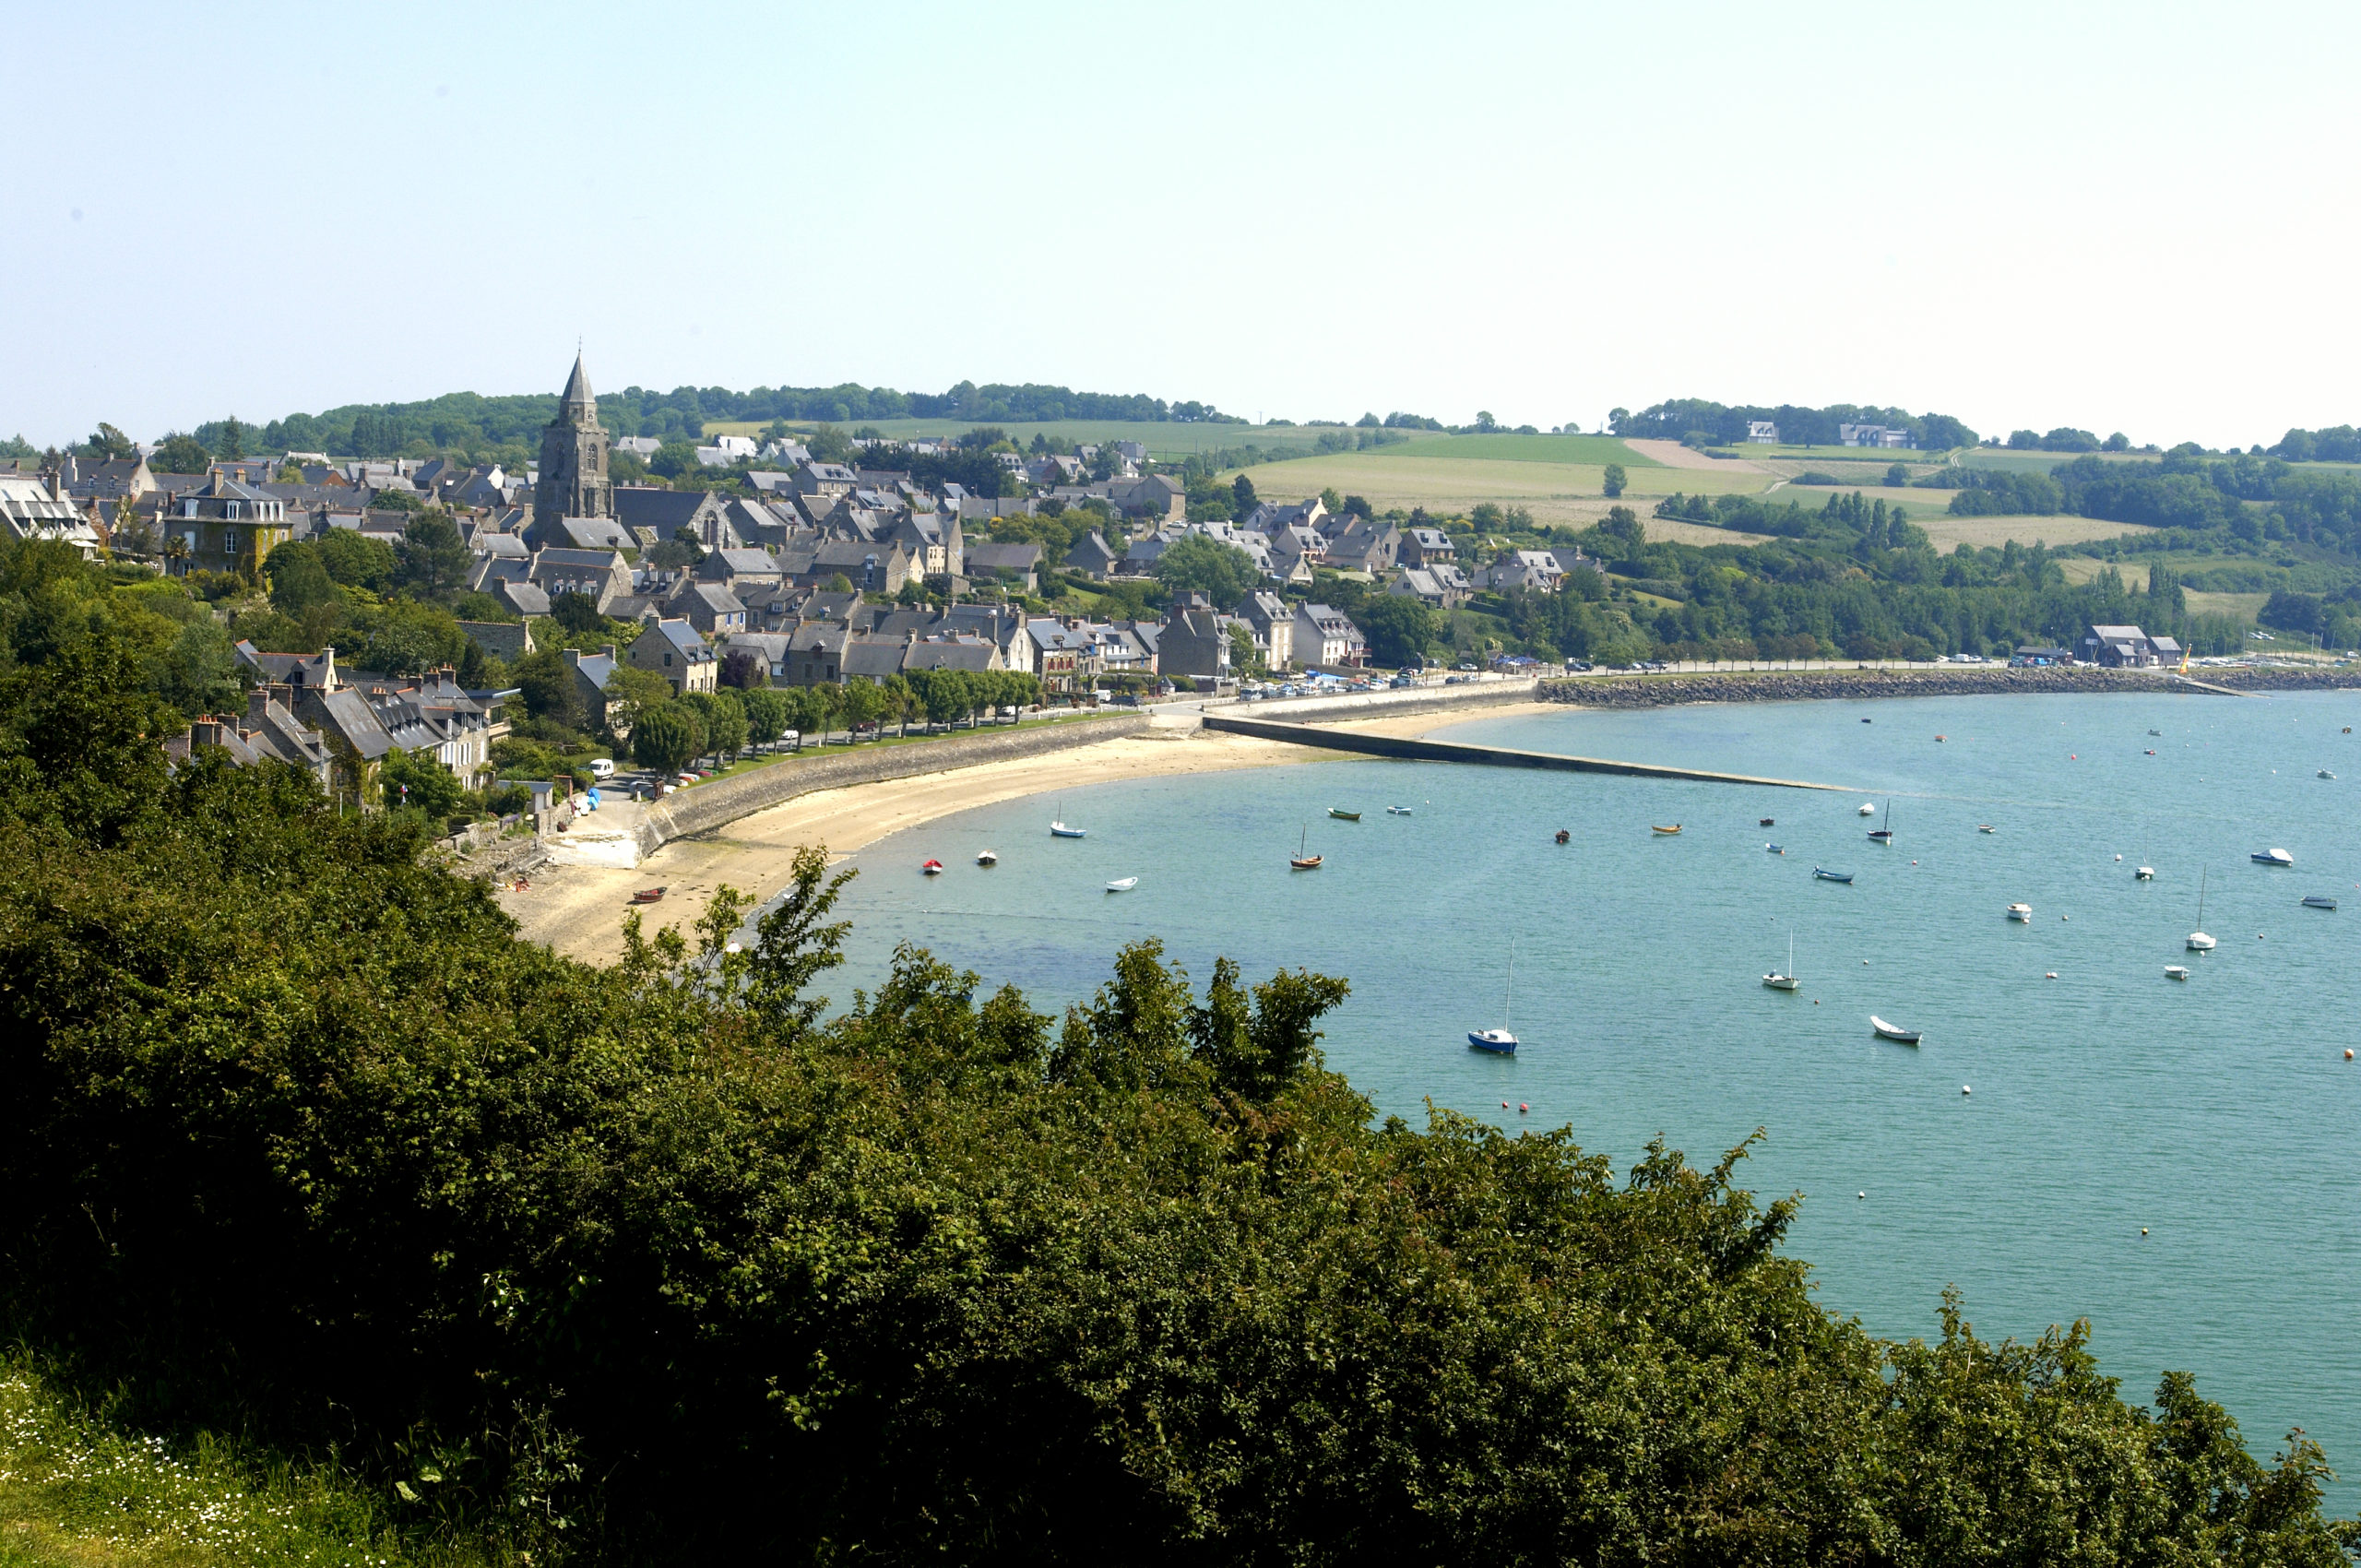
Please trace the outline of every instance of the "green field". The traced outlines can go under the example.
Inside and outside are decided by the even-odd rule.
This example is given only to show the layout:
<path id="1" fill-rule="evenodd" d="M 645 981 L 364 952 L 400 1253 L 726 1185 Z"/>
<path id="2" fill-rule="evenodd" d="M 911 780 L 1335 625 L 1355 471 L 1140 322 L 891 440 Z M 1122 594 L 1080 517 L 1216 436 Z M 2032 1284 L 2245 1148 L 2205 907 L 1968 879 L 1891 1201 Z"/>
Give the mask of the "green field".
<path id="1" fill-rule="evenodd" d="M 1382 448 L 1382 454 L 1469 460 L 1533 462 L 1559 465 L 1598 466 L 1618 462 L 1628 469 L 1662 467 L 1655 460 L 1635 451 L 1617 437 L 1594 435 L 1455 435 L 1430 434 L 1414 434 L 1407 443 Z"/>
<path id="2" fill-rule="evenodd" d="M 845 430 L 873 428 L 895 439 L 953 435 L 991 422 L 1021 447 L 1028 446 L 1037 434 L 1062 446 L 1130 440 L 1142 444 L 1156 457 L 1171 457 L 1249 445 L 1264 448 L 1290 447 L 1311 453 L 1320 434 L 1338 427 L 1276 426 L 1168 422 L 1073 421 L 1022 422 L 908 419 L 849 422 Z M 725 434 L 758 436 L 765 426 L 762 422 L 710 421 L 704 425 L 708 437 Z M 808 431 L 818 427 L 807 422 L 789 422 L 789 429 Z"/>

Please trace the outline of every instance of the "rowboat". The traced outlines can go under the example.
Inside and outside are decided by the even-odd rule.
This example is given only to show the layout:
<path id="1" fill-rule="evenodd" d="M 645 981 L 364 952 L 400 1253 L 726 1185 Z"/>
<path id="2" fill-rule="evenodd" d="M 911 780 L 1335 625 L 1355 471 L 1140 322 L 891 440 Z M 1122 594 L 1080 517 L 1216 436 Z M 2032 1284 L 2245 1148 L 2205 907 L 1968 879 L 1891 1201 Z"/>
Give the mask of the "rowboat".
<path id="1" fill-rule="evenodd" d="M 1863 817 L 1875 816 L 1877 808 L 1873 803 L 1864 802 L 1858 807 L 1857 814 Z"/>
<path id="2" fill-rule="evenodd" d="M 1978 832 L 1985 834 L 1993 834 L 1997 831 L 1992 824 L 1978 825 Z"/>
<path id="3" fill-rule="evenodd" d="M 2338 901 L 2331 897 L 2315 895 L 2306 897 L 2300 901 L 2304 907 L 2331 911 L 2338 908 Z"/>
<path id="4" fill-rule="evenodd" d="M 1854 873 L 1831 871 L 1822 868 L 1815 867 L 1812 873 L 1815 879 L 1847 885 L 1854 881 Z"/>
<path id="5" fill-rule="evenodd" d="M 976 864 L 982 867 L 989 867 L 996 865 L 998 858 L 995 851 L 988 849 L 981 852 L 977 856 Z"/>
<path id="6" fill-rule="evenodd" d="M 2166 977 L 2177 980 L 2185 980 L 2189 978 L 2190 970 L 2184 966 L 2173 965 L 2165 967 L 2164 971 Z"/>
<path id="7" fill-rule="evenodd" d="M 663 885 L 652 888 L 638 890 L 632 895 L 631 902 L 636 904 L 652 904 L 661 900 L 667 890 Z"/>
<path id="8" fill-rule="evenodd" d="M 1651 829 L 1652 833 L 1662 836 L 1671 836 L 1679 834 L 1682 830 L 1682 825 L 1676 824 L 1669 826 L 1652 825 Z"/>
<path id="9" fill-rule="evenodd" d="M 2292 867 L 2295 863 L 2293 856 L 2284 849 L 2272 848 L 2263 851 L 2252 853 L 2249 858 L 2253 862 L 2284 868 Z"/>
<path id="10" fill-rule="evenodd" d="M 1360 820 L 1361 814 L 1357 811 L 1347 811 L 1341 808 L 1330 807 L 1327 814 L 1330 817 L 1342 820 L 1357 822 Z"/>
<path id="11" fill-rule="evenodd" d="M 2026 922 L 2031 921 L 2033 910 L 2028 904 L 2020 902 L 2009 905 L 2006 911 L 2008 919 L 2012 921 Z"/>
<path id="12" fill-rule="evenodd" d="M 1901 1043 L 1918 1045 L 1921 1039 L 1921 1031 L 1904 1028 L 1887 1022 L 1873 1015 L 1869 1017 L 1875 1033 L 1880 1038 Z"/>
<path id="13" fill-rule="evenodd" d="M 1783 855 L 1785 854 L 1784 847 L 1774 843 L 1765 843 L 1766 852 Z"/>
<path id="14" fill-rule="evenodd" d="M 933 876 L 942 874 L 944 869 L 943 863 L 939 860 L 930 859 L 922 863 L 921 869 L 923 875 Z"/>
<path id="15" fill-rule="evenodd" d="M 1394 814 L 1406 816 L 1413 814 L 1414 808 L 1407 806 L 1388 806 L 1386 810 L 1388 814 Z"/>
<path id="16" fill-rule="evenodd" d="M 1110 893 L 1126 892 L 1135 887 L 1140 880 L 1135 875 L 1109 882 L 1106 885 L 1106 890 Z"/>

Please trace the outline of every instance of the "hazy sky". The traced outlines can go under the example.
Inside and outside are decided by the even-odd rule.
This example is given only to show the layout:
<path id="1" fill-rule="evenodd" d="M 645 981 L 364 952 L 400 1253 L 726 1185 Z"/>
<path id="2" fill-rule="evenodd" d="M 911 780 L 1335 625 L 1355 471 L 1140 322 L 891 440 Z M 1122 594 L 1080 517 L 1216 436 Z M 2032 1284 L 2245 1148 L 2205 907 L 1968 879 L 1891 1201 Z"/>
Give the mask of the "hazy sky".
<path id="1" fill-rule="evenodd" d="M 2069 423 L 2149 442 L 2270 443 L 2285 428 L 2361 421 L 2348 370 L 2361 328 L 2352 298 L 2360 6 L 2322 5 L 1544 5 L 1031 4 L 777 6 L 93 4 L 8 6 L 10 244 L 0 249 L 0 432 L 55 442 L 109 419 L 145 439 L 231 410 L 253 421 L 351 401 L 557 388 L 580 336 L 598 386 L 863 383 L 936 392 L 966 377 L 1211 400 L 1244 415 L 1352 419 L 1366 410 L 1593 427 L 1609 408 L 1689 395 L 1731 401 L 1879 401 L 1957 414 L 1982 431 Z"/>

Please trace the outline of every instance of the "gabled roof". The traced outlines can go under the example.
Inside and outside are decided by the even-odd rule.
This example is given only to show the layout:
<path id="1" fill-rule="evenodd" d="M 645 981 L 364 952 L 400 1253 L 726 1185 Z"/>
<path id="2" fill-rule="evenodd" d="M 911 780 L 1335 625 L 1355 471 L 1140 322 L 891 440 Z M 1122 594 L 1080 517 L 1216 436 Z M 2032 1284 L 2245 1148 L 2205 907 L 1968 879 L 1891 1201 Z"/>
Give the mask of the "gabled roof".
<path id="1" fill-rule="evenodd" d="M 656 621 L 642 636 L 643 640 L 650 636 L 659 637 L 687 657 L 692 661 L 711 660 L 713 652 L 693 624 L 685 619 L 666 618 Z"/>

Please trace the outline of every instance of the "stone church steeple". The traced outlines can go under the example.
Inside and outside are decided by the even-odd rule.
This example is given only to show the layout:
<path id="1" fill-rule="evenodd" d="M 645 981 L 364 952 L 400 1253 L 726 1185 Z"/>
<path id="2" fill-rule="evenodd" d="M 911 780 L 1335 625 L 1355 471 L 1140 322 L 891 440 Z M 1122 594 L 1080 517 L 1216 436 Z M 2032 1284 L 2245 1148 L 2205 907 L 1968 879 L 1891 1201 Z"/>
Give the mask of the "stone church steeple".
<path id="1" fill-rule="evenodd" d="M 609 438 L 598 421 L 596 404 L 580 352 L 564 391 L 558 414 L 544 430 L 538 481 L 535 491 L 533 526 L 537 532 L 546 531 L 563 517 L 612 517 L 612 488 L 609 474 Z"/>

